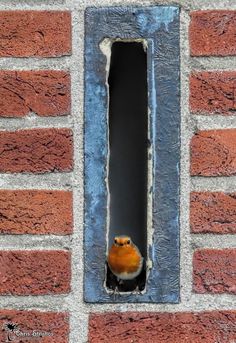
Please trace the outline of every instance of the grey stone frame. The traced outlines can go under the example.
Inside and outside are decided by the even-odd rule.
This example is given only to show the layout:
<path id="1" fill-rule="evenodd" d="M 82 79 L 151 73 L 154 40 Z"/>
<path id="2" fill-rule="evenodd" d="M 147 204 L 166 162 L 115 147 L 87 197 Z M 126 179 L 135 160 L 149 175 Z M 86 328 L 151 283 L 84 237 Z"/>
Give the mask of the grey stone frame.
<path id="1" fill-rule="evenodd" d="M 85 18 L 85 122 L 84 126 L 85 190 L 84 257 L 85 261 L 84 286 L 84 298 L 86 302 L 110 303 L 119 302 L 179 303 L 179 192 L 180 182 L 179 177 L 180 155 L 180 79 L 179 70 L 180 66 L 179 37 L 179 6 L 134 7 L 123 7 L 87 8 Z M 150 113 L 150 129 L 152 153 L 152 238 L 148 248 L 148 257 L 152 264 L 147 280 L 146 288 L 144 294 L 139 295 L 129 294 L 115 296 L 109 293 L 104 286 L 107 242 L 107 195 L 106 174 L 108 146 L 108 125 L 107 121 L 108 99 L 106 80 L 106 57 L 102 52 L 99 45 L 105 38 L 130 40 L 145 39 L 147 43 L 149 107 Z"/>

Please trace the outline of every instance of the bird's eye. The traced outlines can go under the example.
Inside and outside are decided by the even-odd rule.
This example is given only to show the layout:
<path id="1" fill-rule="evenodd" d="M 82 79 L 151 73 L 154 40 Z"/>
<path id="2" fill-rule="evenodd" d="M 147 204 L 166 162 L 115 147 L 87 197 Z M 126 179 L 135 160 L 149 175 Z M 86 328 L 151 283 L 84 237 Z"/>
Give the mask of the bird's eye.
<path id="1" fill-rule="evenodd" d="M 127 240 L 127 244 L 130 244 L 130 240 Z"/>
<path id="2" fill-rule="evenodd" d="M 114 239 L 114 243 L 117 244 L 118 240 L 117 242 L 117 239 Z"/>

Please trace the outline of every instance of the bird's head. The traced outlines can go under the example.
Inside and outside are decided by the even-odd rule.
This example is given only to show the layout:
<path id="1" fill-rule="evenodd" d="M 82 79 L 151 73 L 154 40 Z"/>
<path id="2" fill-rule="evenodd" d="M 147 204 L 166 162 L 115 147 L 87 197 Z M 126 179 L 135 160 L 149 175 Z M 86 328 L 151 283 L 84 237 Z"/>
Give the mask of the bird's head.
<path id="1" fill-rule="evenodd" d="M 114 239 L 114 245 L 117 246 L 128 246 L 132 244 L 132 241 L 130 237 L 128 236 L 123 235 L 121 236 L 116 236 Z"/>

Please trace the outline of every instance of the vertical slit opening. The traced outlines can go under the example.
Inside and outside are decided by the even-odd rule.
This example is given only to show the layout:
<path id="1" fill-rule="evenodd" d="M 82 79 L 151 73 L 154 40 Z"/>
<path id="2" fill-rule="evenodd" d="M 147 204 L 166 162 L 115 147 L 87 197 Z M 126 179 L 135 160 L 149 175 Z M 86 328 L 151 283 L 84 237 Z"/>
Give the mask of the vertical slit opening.
<path id="1" fill-rule="evenodd" d="M 109 90 L 109 111 L 108 115 L 109 127 L 109 144 L 108 175 L 109 209 L 108 232 L 109 248 L 113 243 L 114 237 L 122 235 L 129 236 L 135 245 L 139 248 L 140 252 L 144 259 L 143 270 L 134 280 L 129 280 L 118 282 L 108 267 L 106 284 L 108 288 L 114 289 L 114 283 L 118 290 L 126 292 L 131 291 L 138 287 L 141 291 L 145 288 L 146 278 L 147 240 L 148 176 L 148 96 L 147 73 L 147 55 L 143 43 L 139 41 L 115 41 L 111 48 L 110 67 L 108 80 Z"/>

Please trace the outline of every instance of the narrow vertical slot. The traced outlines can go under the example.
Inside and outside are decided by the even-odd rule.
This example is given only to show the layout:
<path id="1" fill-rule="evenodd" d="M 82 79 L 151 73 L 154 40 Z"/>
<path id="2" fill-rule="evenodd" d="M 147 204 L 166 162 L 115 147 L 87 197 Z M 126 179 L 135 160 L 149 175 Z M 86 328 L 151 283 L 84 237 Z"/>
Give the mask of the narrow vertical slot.
<path id="1" fill-rule="evenodd" d="M 109 112 L 108 116 L 109 126 L 109 156 L 108 163 L 109 219 L 108 224 L 109 248 L 112 244 L 115 236 L 125 235 L 129 236 L 140 251 L 146 261 L 147 255 L 147 218 L 148 166 L 148 99 L 147 76 L 147 55 L 143 43 L 138 41 L 115 41 L 112 45 L 109 75 L 108 79 L 109 93 Z M 146 276 L 146 269 L 144 263 L 144 271 L 141 276 L 143 285 L 145 286 Z M 132 291 L 132 285 L 127 288 L 120 288 L 121 291 Z M 109 288 L 109 279 L 107 284 Z"/>

